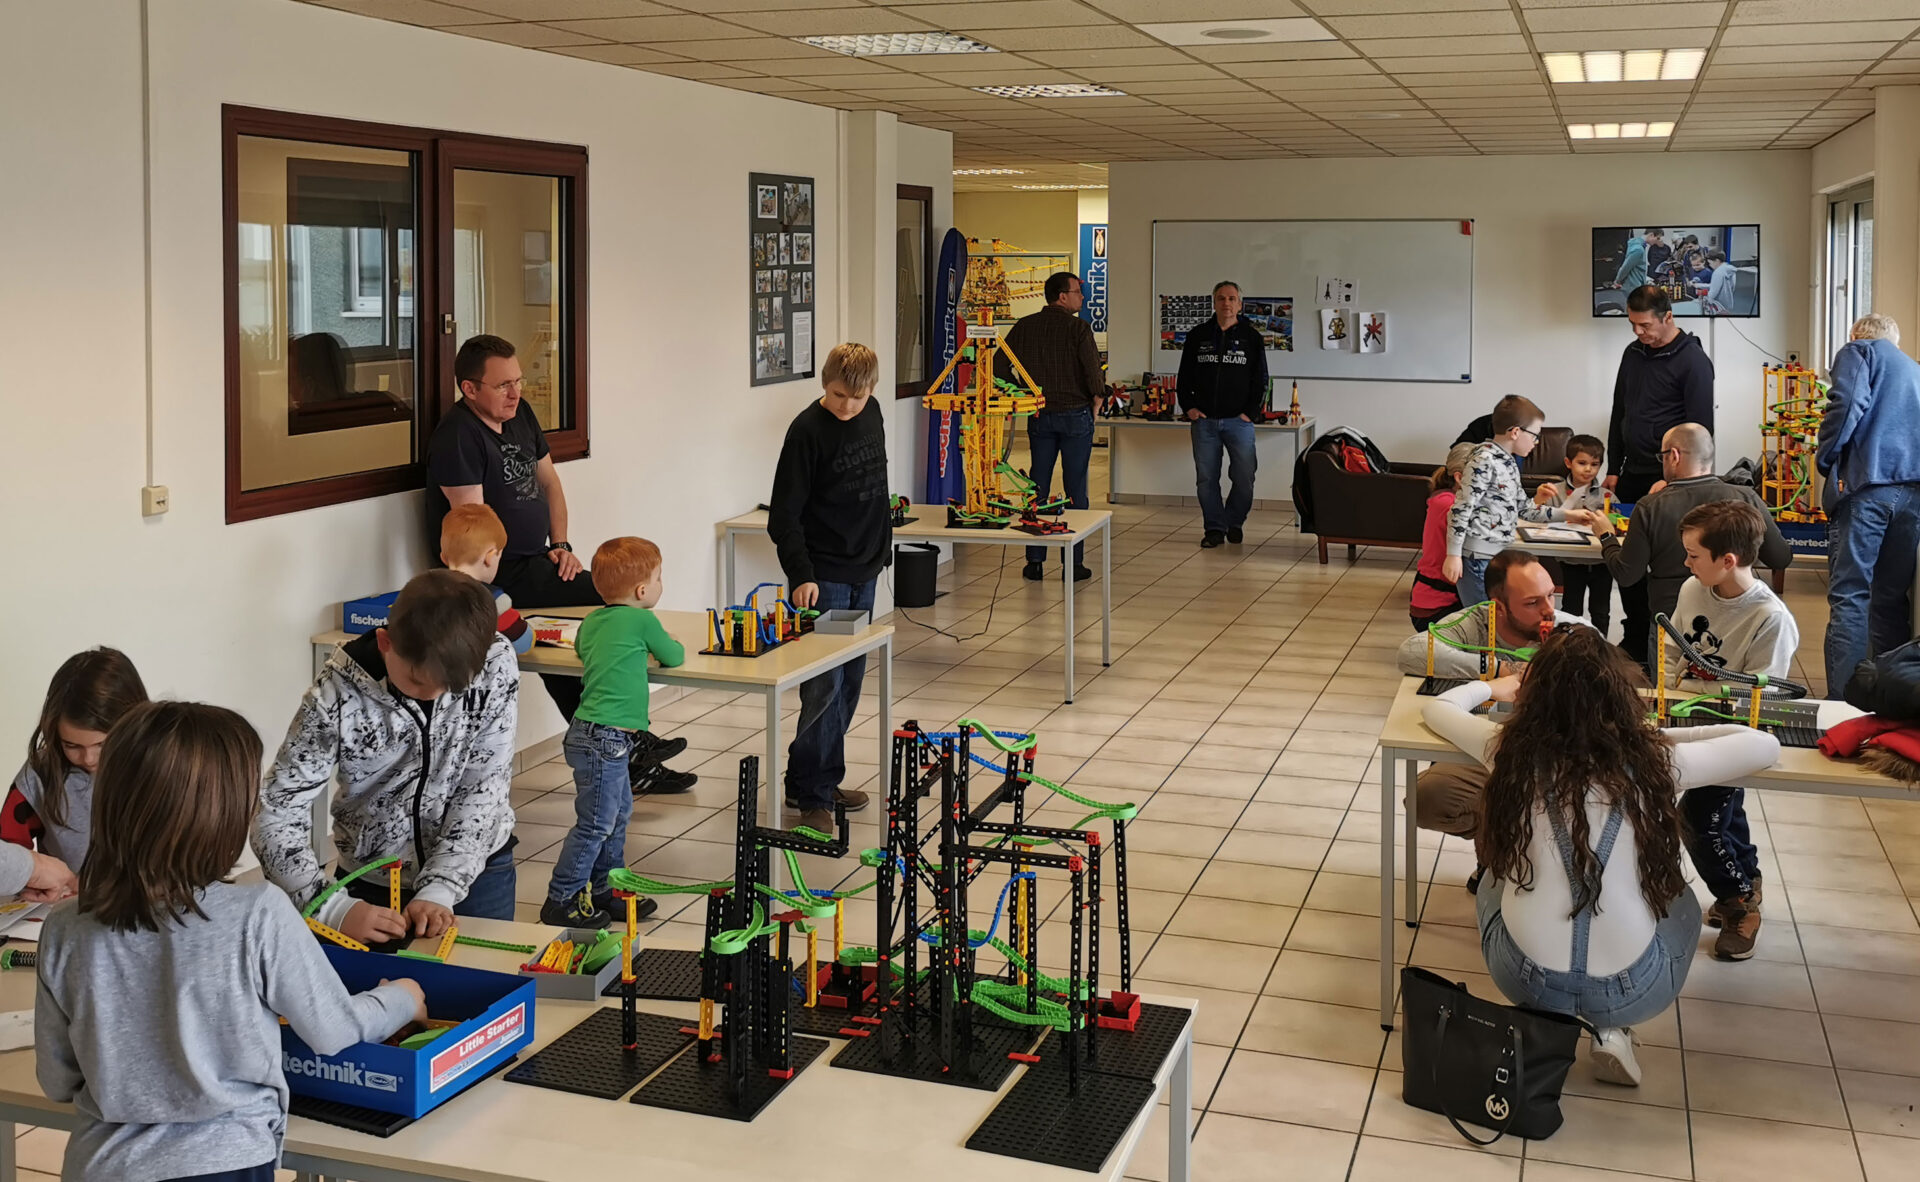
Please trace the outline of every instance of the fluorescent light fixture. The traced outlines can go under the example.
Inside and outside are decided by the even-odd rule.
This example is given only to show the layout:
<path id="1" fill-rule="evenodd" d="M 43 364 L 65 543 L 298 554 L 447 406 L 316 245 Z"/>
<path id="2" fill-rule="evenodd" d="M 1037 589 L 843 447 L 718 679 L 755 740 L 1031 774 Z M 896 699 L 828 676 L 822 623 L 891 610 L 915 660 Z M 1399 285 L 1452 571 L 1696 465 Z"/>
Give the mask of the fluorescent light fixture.
<path id="1" fill-rule="evenodd" d="M 958 168 L 952 170 L 952 176 L 1012 175 L 1025 175 L 1027 170 L 1011 168 Z"/>
<path id="2" fill-rule="evenodd" d="M 1090 84 L 1076 83 L 1072 84 L 1054 84 L 971 87 L 978 92 L 1009 98 L 1071 98 L 1124 96 L 1125 92 L 1108 87 Z"/>
<path id="3" fill-rule="evenodd" d="M 1596 124 L 1582 123 L 1568 124 L 1567 129 L 1569 137 L 1576 140 L 1603 139 L 1665 138 L 1671 135 L 1674 128 L 1674 122 L 1629 122 Z"/>
<path id="4" fill-rule="evenodd" d="M 1109 186 L 1103 183 L 1050 183 L 1048 184 L 1016 184 L 1011 187 L 1018 190 L 1033 191 L 1084 190 L 1106 190 Z"/>
<path id="5" fill-rule="evenodd" d="M 1706 55 L 1705 49 L 1637 49 L 1628 51 L 1600 50 L 1577 52 L 1551 52 L 1540 55 L 1550 80 L 1556 84 L 1662 81 L 1690 81 L 1698 75 Z"/>
<path id="6" fill-rule="evenodd" d="M 903 33 L 819 35 L 791 38 L 799 43 L 850 56 L 865 57 L 999 52 L 993 47 L 950 32 L 924 31 Z"/>

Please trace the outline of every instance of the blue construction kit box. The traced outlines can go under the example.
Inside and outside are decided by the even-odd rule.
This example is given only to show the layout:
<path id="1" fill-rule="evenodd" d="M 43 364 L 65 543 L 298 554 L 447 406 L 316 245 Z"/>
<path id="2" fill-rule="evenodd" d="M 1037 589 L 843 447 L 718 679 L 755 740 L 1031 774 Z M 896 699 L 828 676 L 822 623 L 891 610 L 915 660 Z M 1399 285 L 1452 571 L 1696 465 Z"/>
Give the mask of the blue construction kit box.
<path id="1" fill-rule="evenodd" d="M 333 1056 L 318 1055 L 286 1025 L 282 1027 L 284 1073 L 292 1093 L 418 1118 L 485 1077 L 533 1040 L 535 1024 L 535 986 L 512 975 L 328 946 L 323 950 L 349 990 L 357 992 L 377 986 L 382 979 L 410 977 L 423 987 L 430 1017 L 460 1022 L 438 1038 L 415 1050 L 374 1043 L 358 1043 Z"/>
<path id="2" fill-rule="evenodd" d="M 398 596 L 398 591 L 380 595 L 365 597 L 344 603 L 342 607 L 342 627 L 344 631 L 357 634 L 365 633 L 387 625 L 392 606 Z"/>
<path id="3" fill-rule="evenodd" d="M 1828 554 L 1827 525 L 1823 522 L 1816 523 L 1798 522 L 1779 522 L 1778 527 L 1790 550 L 1796 556 L 1809 556 L 1826 558 Z"/>

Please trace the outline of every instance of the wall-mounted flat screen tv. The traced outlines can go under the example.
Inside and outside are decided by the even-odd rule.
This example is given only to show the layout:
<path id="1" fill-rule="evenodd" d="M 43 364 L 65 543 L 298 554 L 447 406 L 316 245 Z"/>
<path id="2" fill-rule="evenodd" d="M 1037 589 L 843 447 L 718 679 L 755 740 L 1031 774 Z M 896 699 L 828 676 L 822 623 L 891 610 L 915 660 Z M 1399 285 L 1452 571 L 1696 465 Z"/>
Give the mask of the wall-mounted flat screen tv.
<path id="1" fill-rule="evenodd" d="M 1675 317 L 1757 317 L 1760 313 L 1760 226 L 1755 224 L 1687 225 L 1666 224 L 1592 229 L 1592 315 L 1625 317 L 1627 296 L 1634 288 L 1648 283 L 1666 291 Z"/>

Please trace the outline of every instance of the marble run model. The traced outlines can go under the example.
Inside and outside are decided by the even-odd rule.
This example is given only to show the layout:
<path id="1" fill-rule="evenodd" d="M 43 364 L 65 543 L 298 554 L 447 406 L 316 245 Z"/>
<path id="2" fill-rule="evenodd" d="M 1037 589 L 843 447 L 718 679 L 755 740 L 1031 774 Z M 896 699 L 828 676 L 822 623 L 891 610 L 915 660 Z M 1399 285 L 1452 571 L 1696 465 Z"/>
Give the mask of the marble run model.
<path id="1" fill-rule="evenodd" d="M 923 396 L 922 404 L 930 410 L 958 413 L 962 440 L 962 468 L 966 486 L 965 498 L 948 504 L 948 527 L 992 529 L 1005 528 L 1013 519 L 1004 512 L 1007 499 L 1001 484 L 1011 446 L 1013 421 L 1044 409 L 1045 397 L 1039 386 L 1012 351 L 989 333 L 969 339 L 930 384 L 936 391 L 961 363 L 971 365 L 971 387 L 952 393 L 934 393 Z M 1004 382 L 993 377 L 997 359 L 1003 354 L 1017 380 Z M 982 329 L 990 323 L 982 313 Z"/>
<path id="2" fill-rule="evenodd" d="M 708 646 L 699 651 L 705 655 L 757 657 L 812 631 L 817 611 L 795 608 L 784 598 L 784 589 L 776 583 L 761 583 L 750 592 L 745 603 L 708 611 Z M 758 594 L 772 588 L 772 607 L 762 609 L 757 602 Z"/>
<path id="3" fill-rule="evenodd" d="M 394 857 L 369 863 L 341 877 L 321 891 L 302 911 L 302 916 L 309 928 L 323 938 L 343 947 L 357 951 L 369 951 L 367 944 L 344 934 L 314 918 L 321 906 L 335 894 L 360 878 L 384 870 L 389 874 L 389 907 L 396 912 L 402 911 L 401 894 L 402 862 L 401 857 Z"/>
<path id="4" fill-rule="evenodd" d="M 1776 735 L 1784 746 L 1816 747 L 1821 732 L 1817 703 L 1804 701 L 1811 691 L 1806 686 L 1783 679 L 1731 670 L 1700 652 L 1665 613 L 1655 613 L 1656 659 L 1655 721 L 1662 726 L 1714 725 L 1735 722 Z M 1678 646 L 1685 679 L 1716 684 L 1714 689 L 1670 704 L 1667 670 L 1668 643 Z"/>
<path id="5" fill-rule="evenodd" d="M 1780 523 L 1818 523 L 1827 520 L 1820 502 L 1814 459 L 1819 426 L 1830 388 L 1809 369 L 1794 363 L 1780 366 L 1763 366 L 1765 420 L 1760 425 L 1763 443 L 1759 490 L 1770 513 Z"/>

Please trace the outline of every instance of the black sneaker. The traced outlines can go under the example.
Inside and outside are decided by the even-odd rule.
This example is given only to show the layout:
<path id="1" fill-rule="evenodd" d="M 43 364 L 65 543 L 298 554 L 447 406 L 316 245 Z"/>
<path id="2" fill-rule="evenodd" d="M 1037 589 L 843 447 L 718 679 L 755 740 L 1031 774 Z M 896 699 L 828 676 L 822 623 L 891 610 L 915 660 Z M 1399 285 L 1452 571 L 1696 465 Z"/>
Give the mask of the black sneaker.
<path id="1" fill-rule="evenodd" d="M 599 929 L 609 926 L 615 917 L 599 907 L 587 889 L 583 889 L 572 897 L 558 900 L 548 899 L 541 905 L 540 920 L 542 924 L 553 926 Z"/>
<path id="2" fill-rule="evenodd" d="M 1039 581 L 1043 579 L 1045 574 L 1044 564 L 1040 562 L 1030 562 L 1025 563 L 1022 573 L 1024 579 L 1031 581 Z"/>
<path id="3" fill-rule="evenodd" d="M 1218 531 L 1205 531 L 1200 544 L 1201 548 L 1216 548 L 1222 545 L 1226 540 L 1226 535 Z"/>
<path id="4" fill-rule="evenodd" d="M 1243 531 L 1241 527 L 1229 527 L 1226 533 L 1226 541 L 1231 544 L 1241 544 L 1243 541 Z"/>
<path id="5" fill-rule="evenodd" d="M 653 765 L 642 769 L 630 779 L 634 794 L 671 795 L 682 794 L 690 790 L 698 781 L 696 773 L 675 771 L 663 765 Z"/>
<path id="6" fill-rule="evenodd" d="M 1085 581 L 1091 579 L 1093 572 L 1087 567 L 1083 565 L 1076 565 L 1074 576 L 1074 581 Z"/>
<path id="7" fill-rule="evenodd" d="M 649 731 L 642 730 L 635 734 L 633 748 L 630 754 L 630 777 L 634 776 L 637 768 L 655 766 L 679 755 L 687 749 L 688 741 L 683 737 L 663 739 Z"/>
<path id="8" fill-rule="evenodd" d="M 624 926 L 626 915 L 626 901 L 610 892 L 602 894 L 594 894 L 593 899 L 594 906 L 608 915 L 613 925 Z M 642 896 L 638 898 L 637 919 L 643 922 L 658 911 L 658 903 L 651 897 Z"/>

